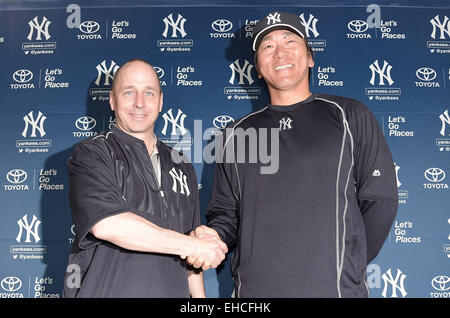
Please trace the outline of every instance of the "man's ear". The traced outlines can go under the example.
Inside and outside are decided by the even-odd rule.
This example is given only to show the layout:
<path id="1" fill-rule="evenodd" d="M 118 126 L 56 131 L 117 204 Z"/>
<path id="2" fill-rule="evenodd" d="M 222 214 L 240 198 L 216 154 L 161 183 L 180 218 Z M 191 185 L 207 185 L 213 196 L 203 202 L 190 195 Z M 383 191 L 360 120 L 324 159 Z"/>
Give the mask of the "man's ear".
<path id="1" fill-rule="evenodd" d="M 110 94 L 109 102 L 111 110 L 114 111 L 115 109 L 115 101 L 113 92 L 111 89 Z"/>
<path id="2" fill-rule="evenodd" d="M 254 66 L 257 73 L 258 78 L 261 79 L 262 77 L 262 75 L 259 70 L 259 65 L 257 59 L 257 54 L 255 51 L 254 58 Z"/>
<path id="3" fill-rule="evenodd" d="M 163 93 L 161 90 L 160 95 L 160 101 L 159 112 L 161 112 L 163 107 Z"/>
<path id="4" fill-rule="evenodd" d="M 310 46 L 309 45 L 307 41 L 305 40 L 307 46 L 308 52 L 308 56 L 309 60 L 308 63 L 310 68 L 314 67 L 315 63 L 314 62 L 314 52 Z"/>
<path id="5" fill-rule="evenodd" d="M 314 61 L 313 56 L 311 53 L 309 57 L 308 66 L 311 68 L 313 68 L 315 64 Z"/>

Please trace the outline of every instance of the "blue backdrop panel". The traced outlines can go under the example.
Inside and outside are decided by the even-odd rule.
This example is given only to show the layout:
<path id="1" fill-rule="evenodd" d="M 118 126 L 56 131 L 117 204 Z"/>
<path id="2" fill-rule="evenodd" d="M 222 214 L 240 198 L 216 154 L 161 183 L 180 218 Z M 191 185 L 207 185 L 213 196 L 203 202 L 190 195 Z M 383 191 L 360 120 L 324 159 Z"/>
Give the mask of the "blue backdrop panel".
<path id="1" fill-rule="evenodd" d="M 126 5 L 101 1 L 80 2 L 80 27 L 71 27 L 75 11 L 66 12 L 68 2 L 12 3 L 6 2 L 0 6 L 1 131 L 0 184 L 0 297 L 60 297 L 70 248 L 75 234 L 68 201 L 68 178 L 65 166 L 75 143 L 108 128 L 115 121 L 107 103 L 115 69 L 129 59 L 139 57 L 146 59 L 156 68 L 164 91 L 164 107 L 155 129 L 158 138 L 180 148 L 189 156 L 197 172 L 203 215 L 210 196 L 214 166 L 202 159 L 201 152 L 223 125 L 269 103 L 265 84 L 257 78 L 250 46 L 251 29 L 259 18 L 274 10 L 283 10 L 298 14 L 306 27 L 315 56 L 315 64 L 311 74 L 312 91 L 347 96 L 361 100 L 375 113 L 393 153 L 397 171 L 399 198 L 398 214 L 383 249 L 366 270 L 371 297 L 448 297 L 450 290 L 450 197 L 449 193 L 450 155 L 450 7 L 440 2 L 416 2 L 408 6 L 380 5 L 380 26 L 372 27 L 366 5 L 346 5 L 330 1 L 320 1 L 317 5 L 290 3 L 276 6 L 206 4 L 182 5 L 173 0 L 173 6 L 136 1 Z M 218 269 L 205 272 L 206 289 L 209 297 L 230 297 L 233 290 L 228 258 Z M 180 145 L 170 138 L 174 128 L 185 130 L 190 142 Z"/>

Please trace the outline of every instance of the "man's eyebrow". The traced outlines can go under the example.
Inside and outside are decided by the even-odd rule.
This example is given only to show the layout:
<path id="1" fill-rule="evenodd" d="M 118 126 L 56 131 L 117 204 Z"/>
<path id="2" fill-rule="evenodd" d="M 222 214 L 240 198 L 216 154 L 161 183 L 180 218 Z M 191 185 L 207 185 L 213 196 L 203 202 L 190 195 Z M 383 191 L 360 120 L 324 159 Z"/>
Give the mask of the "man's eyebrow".
<path id="1" fill-rule="evenodd" d="M 132 88 L 136 88 L 132 85 L 128 85 L 128 86 L 121 87 L 120 90 L 124 90 Z"/>
<path id="2" fill-rule="evenodd" d="M 123 87 L 119 90 L 134 89 L 137 87 L 135 85 L 128 85 Z M 143 88 L 146 90 L 152 90 L 154 91 L 158 89 L 152 86 L 151 86 L 148 85 Z"/>
<path id="3" fill-rule="evenodd" d="M 266 36 L 262 39 L 260 43 L 263 43 L 264 42 L 272 39 L 272 37 L 273 36 L 269 35 L 267 36 Z"/>

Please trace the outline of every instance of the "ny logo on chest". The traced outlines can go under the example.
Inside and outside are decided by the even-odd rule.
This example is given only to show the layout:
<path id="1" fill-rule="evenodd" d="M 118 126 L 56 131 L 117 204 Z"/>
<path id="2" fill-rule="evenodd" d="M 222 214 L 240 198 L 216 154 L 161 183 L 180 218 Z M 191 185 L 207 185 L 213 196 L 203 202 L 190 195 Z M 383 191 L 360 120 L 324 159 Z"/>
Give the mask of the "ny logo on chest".
<path id="1" fill-rule="evenodd" d="M 281 131 L 285 130 L 289 130 L 293 128 L 293 120 L 291 118 L 287 117 L 283 117 L 283 118 L 279 120 L 279 130 Z"/>
<path id="2" fill-rule="evenodd" d="M 172 186 L 172 190 L 176 193 L 184 194 L 188 196 L 190 195 L 190 191 L 187 182 L 187 177 L 180 168 L 179 170 L 178 168 L 178 173 L 174 166 L 169 172 L 169 173 L 172 177 L 173 184 Z"/>

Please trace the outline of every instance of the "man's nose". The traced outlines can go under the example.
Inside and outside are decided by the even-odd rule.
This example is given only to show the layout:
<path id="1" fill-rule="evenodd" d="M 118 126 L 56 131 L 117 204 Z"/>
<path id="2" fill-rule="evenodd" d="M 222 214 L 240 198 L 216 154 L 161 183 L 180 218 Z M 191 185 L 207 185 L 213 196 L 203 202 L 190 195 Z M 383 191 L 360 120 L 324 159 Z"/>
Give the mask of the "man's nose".
<path id="1" fill-rule="evenodd" d="M 274 58 L 280 58 L 286 55 L 287 53 L 287 51 L 285 47 L 281 45 L 277 45 L 274 52 Z"/>
<path id="2" fill-rule="evenodd" d="M 144 105 L 144 98 L 143 93 L 140 93 L 140 92 L 136 94 L 135 106 L 138 108 L 142 108 Z"/>

